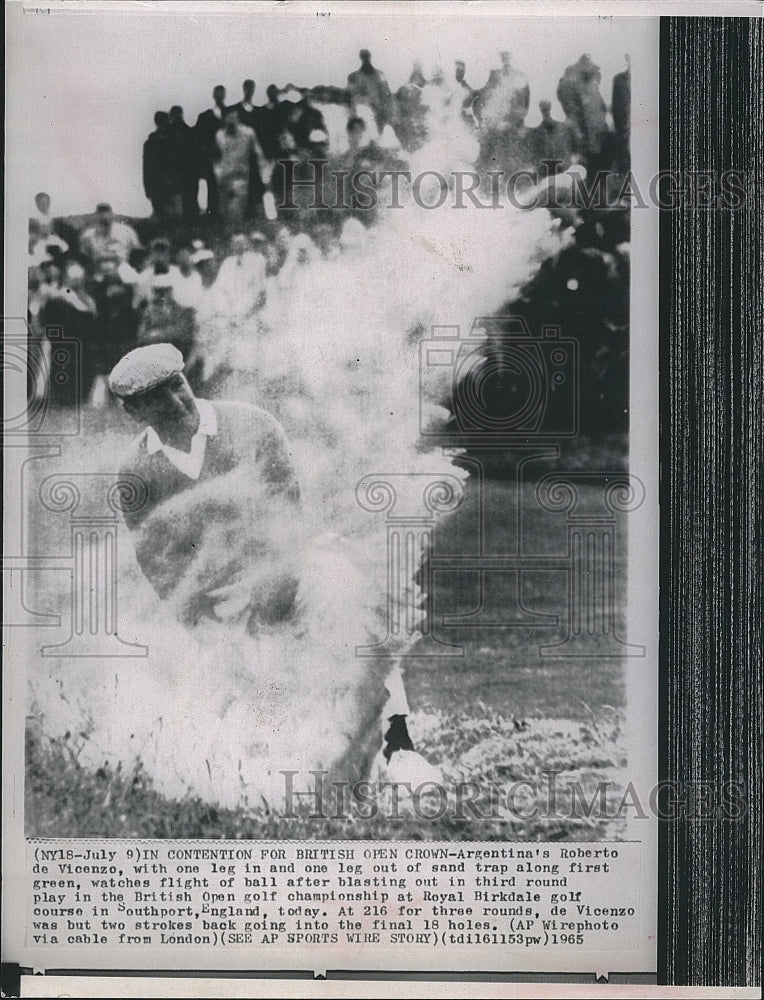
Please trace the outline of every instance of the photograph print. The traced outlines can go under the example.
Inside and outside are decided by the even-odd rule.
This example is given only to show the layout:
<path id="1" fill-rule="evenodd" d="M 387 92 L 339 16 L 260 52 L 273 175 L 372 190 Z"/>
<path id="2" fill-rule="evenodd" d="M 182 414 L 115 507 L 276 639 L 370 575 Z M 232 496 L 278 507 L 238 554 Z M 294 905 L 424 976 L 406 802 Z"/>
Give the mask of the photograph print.
<path id="1" fill-rule="evenodd" d="M 28 58 L 18 127 L 29 141 L 15 210 L 28 228 L 27 315 L 17 326 L 27 354 L 25 419 L 18 424 L 31 453 L 15 468 L 19 543 L 11 653 L 26 677 L 25 832 L 28 837 L 570 841 L 635 839 L 635 768 L 657 725 L 644 711 L 655 683 L 655 636 L 631 626 L 636 563 L 649 575 L 658 541 L 633 520 L 652 503 L 634 437 L 653 427 L 656 386 L 634 382 L 634 366 L 647 344 L 635 313 L 653 293 L 632 283 L 637 226 L 632 163 L 656 126 L 632 100 L 632 82 L 657 74 L 656 23 L 632 19 L 524 17 L 451 9 L 450 16 L 330 8 L 326 11 L 97 13 L 26 16 L 18 31 Z"/>

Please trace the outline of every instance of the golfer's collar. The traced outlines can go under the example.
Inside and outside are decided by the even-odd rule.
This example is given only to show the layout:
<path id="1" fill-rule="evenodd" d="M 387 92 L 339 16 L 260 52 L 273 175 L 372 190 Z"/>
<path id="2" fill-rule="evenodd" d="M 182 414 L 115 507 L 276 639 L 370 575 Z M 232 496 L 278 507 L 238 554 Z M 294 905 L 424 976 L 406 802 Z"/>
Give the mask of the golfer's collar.
<path id="1" fill-rule="evenodd" d="M 209 401 L 197 398 L 196 402 L 199 415 L 199 426 L 193 440 L 200 436 L 211 437 L 217 435 L 217 415 L 213 406 Z M 166 447 L 153 427 L 147 427 L 145 441 L 147 453 L 151 456 Z"/>

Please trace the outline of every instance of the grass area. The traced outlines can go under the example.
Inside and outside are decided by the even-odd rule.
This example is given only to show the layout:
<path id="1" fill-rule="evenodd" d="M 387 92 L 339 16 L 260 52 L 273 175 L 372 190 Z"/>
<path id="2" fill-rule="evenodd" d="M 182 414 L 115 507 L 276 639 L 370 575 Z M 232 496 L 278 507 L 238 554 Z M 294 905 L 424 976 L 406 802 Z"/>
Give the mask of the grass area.
<path id="1" fill-rule="evenodd" d="M 487 574 L 482 588 L 476 571 L 437 571 L 434 578 L 434 621 L 438 637 L 463 645 L 463 657 L 420 656 L 405 662 L 405 679 L 412 714 L 409 725 L 418 750 L 442 768 L 446 800 L 430 789 L 417 801 L 406 799 L 395 808 L 384 790 L 375 797 L 373 807 L 348 810 L 344 819 L 278 815 L 220 808 L 190 796 L 173 801 L 157 793 L 145 768 L 82 767 L 78 752 L 88 732 L 52 737 L 31 712 L 27 727 L 26 833 L 36 837 L 98 836 L 105 837 L 475 840 L 597 839 L 618 837 L 621 827 L 610 806 L 617 801 L 625 762 L 621 741 L 624 701 L 623 664 L 616 659 L 546 659 L 539 656 L 539 645 L 557 642 L 565 635 L 566 582 L 561 570 L 535 569 L 523 573 L 521 582 L 510 572 Z M 462 507 L 437 528 L 435 551 L 440 555 L 475 554 L 482 512 L 483 553 L 499 555 L 521 550 L 526 554 L 557 556 L 566 551 L 566 516 L 541 511 L 534 498 L 535 480 L 551 467 L 542 461 L 518 494 L 523 515 L 518 529 L 517 490 L 507 478 L 486 478 L 480 490 L 473 479 Z M 62 460 L 69 469 L 89 466 L 83 449 L 116 455 L 133 427 L 119 411 L 86 412 L 84 433 L 70 443 Z M 585 446 L 566 459 L 566 468 L 620 469 L 624 462 L 623 447 L 616 442 L 605 447 Z M 569 789 L 574 784 L 585 802 L 605 784 L 605 815 L 588 817 Z M 616 561 L 618 605 L 623 608 L 626 554 L 621 524 Z M 550 815 L 532 808 L 545 800 L 551 771 L 556 772 L 557 806 Z M 442 616 L 466 613 L 481 608 L 469 629 L 443 627 Z M 65 550 L 68 525 L 63 517 L 60 538 L 36 539 L 49 552 Z M 532 801 L 506 802 L 507 789 L 523 780 Z M 557 615 L 559 624 L 539 627 L 536 615 Z M 510 598 L 519 585 L 521 616 Z M 39 475 L 51 474 L 54 465 L 47 462 Z M 464 799 L 458 789 L 473 786 Z"/>
<path id="2" fill-rule="evenodd" d="M 410 704 L 455 713 L 481 701 L 510 716 L 522 718 L 532 715 L 583 721 L 624 704 L 624 679 L 621 663 L 610 658 L 558 659 L 540 656 L 540 647 L 558 643 L 565 639 L 567 582 L 564 570 L 524 570 L 520 581 L 516 572 L 497 571 L 484 574 L 482 584 L 477 570 L 435 571 L 433 587 L 433 613 L 437 637 L 463 647 L 463 657 L 429 657 L 413 660 L 405 673 Z M 511 481 L 486 478 L 480 489 L 468 486 L 463 505 L 437 529 L 435 543 L 436 553 L 446 555 L 475 553 L 479 514 L 482 510 L 484 555 L 507 555 L 521 548 L 525 555 L 552 557 L 566 553 L 566 516 L 541 511 L 534 495 L 536 482 L 528 482 L 521 488 L 522 529 L 518 528 L 516 485 Z M 616 554 L 616 597 L 621 635 L 624 630 L 623 610 L 626 579 L 625 525 L 619 524 L 619 541 L 623 542 Z M 469 619 L 469 627 L 449 628 L 441 624 L 445 616 L 463 616 L 480 607 L 480 614 Z M 558 625 L 543 624 L 542 615 L 556 617 Z M 540 463 L 539 474 L 548 471 L 548 466 Z"/>
<path id="3" fill-rule="evenodd" d="M 625 764 L 620 746 L 620 713 L 582 723 L 550 719 L 510 720 L 480 703 L 459 714 L 415 713 L 411 721 L 421 749 L 429 758 L 443 761 L 443 779 L 438 789 L 423 785 L 395 797 L 388 787 L 360 788 L 360 799 L 345 797 L 340 819 L 335 804 L 328 799 L 320 816 L 316 810 L 290 816 L 221 808 L 191 796 L 178 800 L 168 799 L 153 790 L 151 778 L 140 766 L 131 772 L 105 765 L 95 771 L 82 767 L 77 758 L 77 737 L 47 737 L 33 716 L 28 719 L 26 742 L 25 822 L 28 837 L 75 837 L 244 839 L 482 840 L 499 841 L 615 839 L 621 831 L 619 770 Z M 587 804 L 595 799 L 599 809 L 589 816 Z"/>

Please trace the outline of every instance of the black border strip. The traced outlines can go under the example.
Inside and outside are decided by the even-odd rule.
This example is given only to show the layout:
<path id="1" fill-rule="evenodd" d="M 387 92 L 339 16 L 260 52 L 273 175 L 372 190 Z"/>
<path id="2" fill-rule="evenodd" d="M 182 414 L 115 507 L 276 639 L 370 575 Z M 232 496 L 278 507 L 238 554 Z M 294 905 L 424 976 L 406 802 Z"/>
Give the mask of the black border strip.
<path id="1" fill-rule="evenodd" d="M 764 35 L 761 18 L 669 18 L 661 19 L 661 168 L 680 172 L 684 179 L 708 170 L 717 186 L 727 170 L 736 170 L 748 180 L 744 206 L 685 207 L 661 213 L 661 585 L 660 778 L 677 784 L 685 796 L 705 781 L 719 797 L 726 782 L 743 782 L 747 813 L 741 820 L 680 818 L 660 825 L 658 982 L 675 985 L 753 986 L 760 982 L 761 945 L 762 549 L 762 347 L 764 340 L 761 197 L 764 166 Z"/>

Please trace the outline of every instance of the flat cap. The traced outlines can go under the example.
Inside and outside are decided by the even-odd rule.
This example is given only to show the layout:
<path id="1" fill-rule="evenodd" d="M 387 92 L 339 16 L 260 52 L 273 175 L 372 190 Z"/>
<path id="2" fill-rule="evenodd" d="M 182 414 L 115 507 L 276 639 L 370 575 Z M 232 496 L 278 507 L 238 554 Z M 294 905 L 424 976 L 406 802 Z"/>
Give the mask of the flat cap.
<path id="1" fill-rule="evenodd" d="M 126 354 L 113 369 L 109 377 L 109 385 L 112 392 L 119 397 L 127 397 L 146 392 L 162 384 L 174 375 L 182 371 L 184 366 L 184 360 L 180 351 L 169 343 L 158 343 L 134 349 Z"/>

